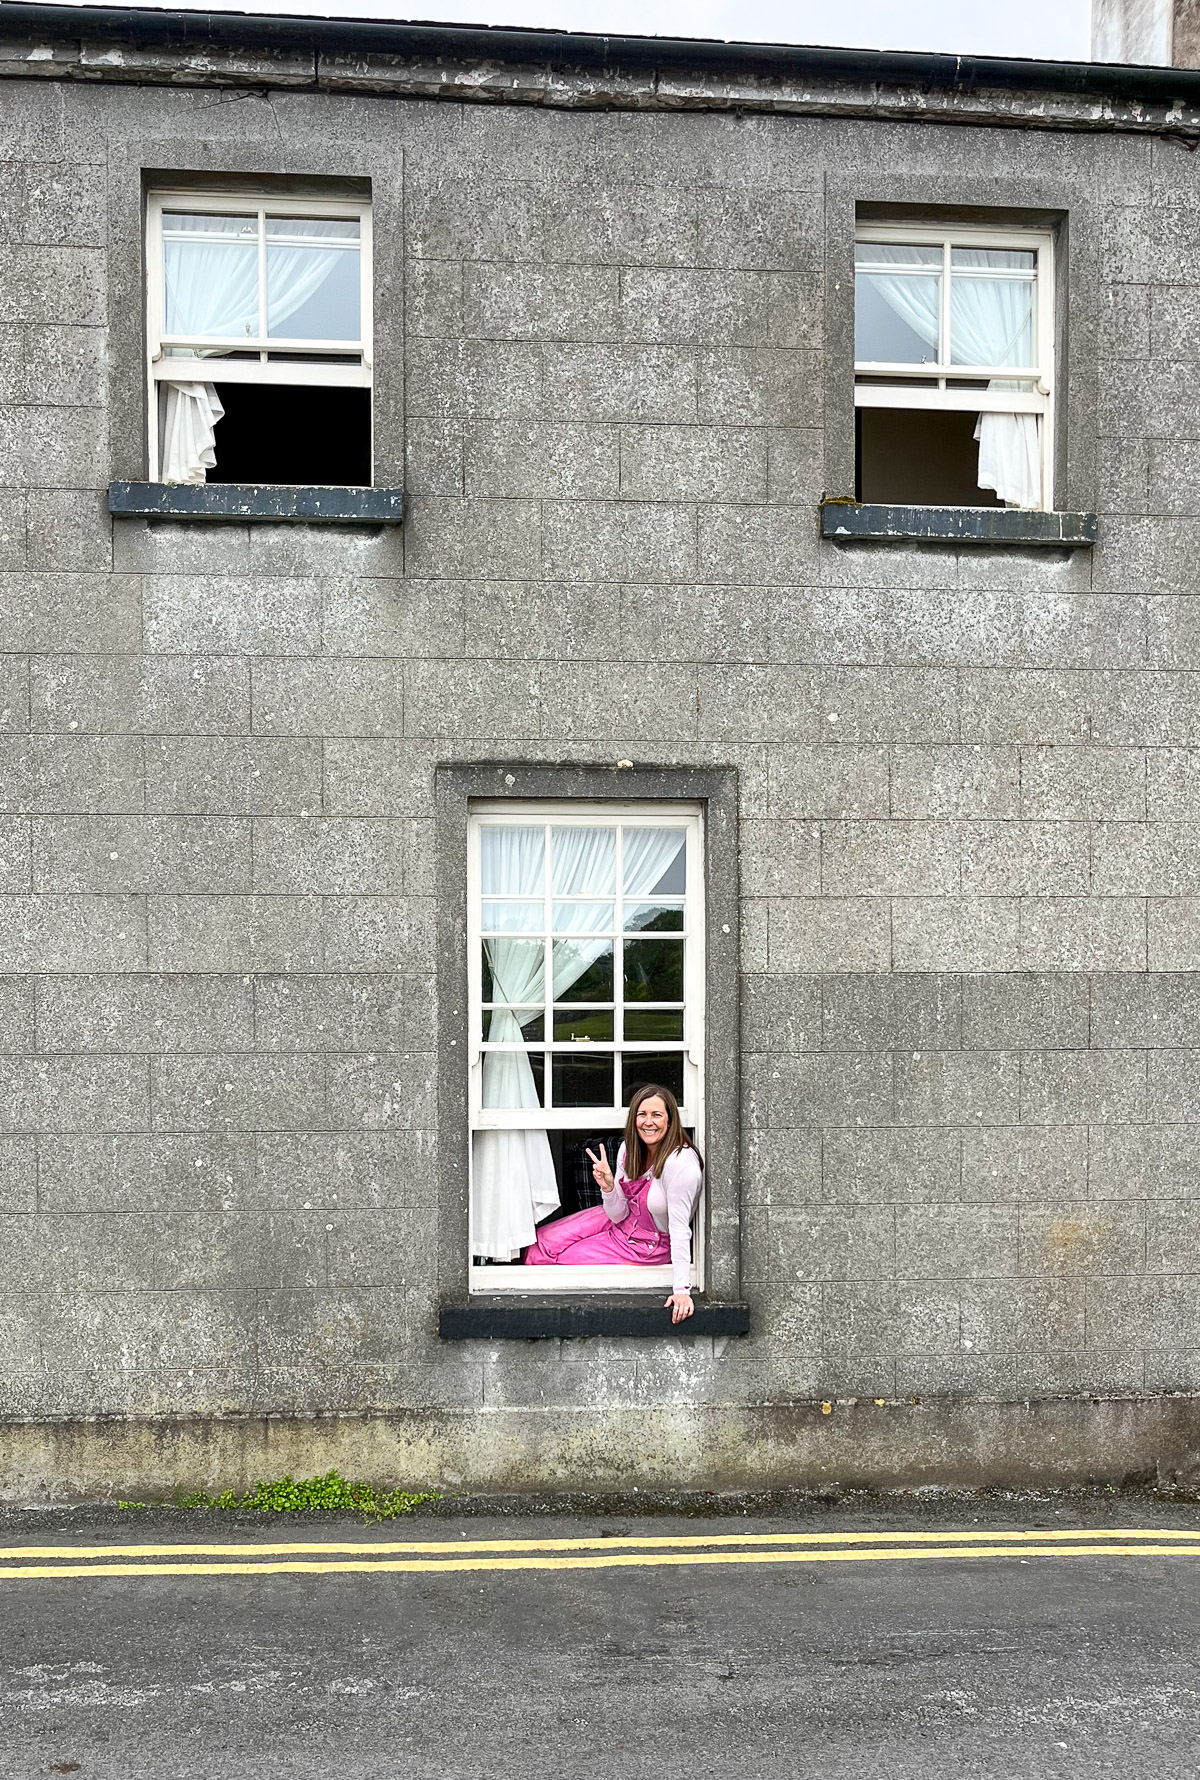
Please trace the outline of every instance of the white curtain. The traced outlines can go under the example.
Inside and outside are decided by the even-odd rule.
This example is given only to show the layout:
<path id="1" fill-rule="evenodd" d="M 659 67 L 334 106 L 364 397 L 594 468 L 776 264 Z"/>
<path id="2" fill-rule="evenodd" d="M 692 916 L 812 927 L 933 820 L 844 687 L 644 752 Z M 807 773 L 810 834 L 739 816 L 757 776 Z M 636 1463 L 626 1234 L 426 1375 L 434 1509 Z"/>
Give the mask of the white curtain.
<path id="1" fill-rule="evenodd" d="M 231 342 L 258 334 L 258 242 L 239 238 L 244 218 L 172 217 L 170 228 L 186 230 L 191 239 L 163 241 L 167 334 L 229 336 Z M 207 471 L 215 467 L 215 426 L 224 413 L 214 384 L 179 378 L 164 381 L 165 395 L 162 429 L 161 476 L 168 483 L 205 484 Z M 272 244 L 270 248 L 268 332 L 274 332 L 313 296 L 338 265 L 338 253 Z M 221 356 L 219 349 L 175 348 L 170 356 L 193 359 Z M 304 234 L 327 235 L 345 225 L 304 220 Z M 224 234 L 216 232 L 222 224 L 232 225 Z"/>
<path id="2" fill-rule="evenodd" d="M 474 1140 L 472 1191 L 473 1253 L 496 1261 L 511 1262 L 536 1238 L 536 1224 L 558 1208 L 560 1199 L 547 1132 L 530 1129 L 478 1131 Z M 600 826 L 572 826 L 553 829 L 551 887 L 557 897 L 591 896 L 593 902 L 554 901 L 553 926 L 562 933 L 582 936 L 559 941 L 553 945 L 553 998 L 559 1001 L 611 945 L 611 937 L 586 938 L 599 927 L 610 930 L 615 884 L 615 831 Z M 481 838 L 481 894 L 541 898 L 545 891 L 544 828 L 514 826 L 484 828 Z M 485 937 L 483 941 L 498 1000 L 514 1005 L 539 1006 L 545 998 L 542 942 L 516 937 Z M 640 897 L 651 892 L 685 843 L 682 829 L 629 829 L 625 830 L 625 893 Z M 536 1108 L 540 1102 L 526 1050 L 484 1052 L 482 1071 L 482 1103 L 485 1108 Z M 519 1016 L 498 1009 L 492 1013 L 489 1040 L 520 1043 Z"/>
<path id="3" fill-rule="evenodd" d="M 956 362 L 996 365 L 1029 364 L 1032 354 L 1031 284 L 1023 280 L 960 278 L 954 280 L 952 317 L 953 345 L 952 356 Z M 974 436 L 979 445 L 978 485 L 992 490 L 1009 506 L 1034 509 L 1041 506 L 1042 488 L 1037 415 L 988 412 L 980 415 Z M 993 379 L 988 386 L 991 393 L 1025 388 L 1019 381 Z M 986 254 L 979 254 L 980 263 L 986 263 Z"/>
<path id="4" fill-rule="evenodd" d="M 1031 352 L 1031 283 L 1016 279 L 953 278 L 952 307 L 952 358 L 958 364 L 998 365 L 1028 363 Z M 979 444 L 978 486 L 992 489 L 1009 506 L 1036 508 L 1041 505 L 1042 487 L 1037 415 L 988 412 L 980 415 L 974 435 Z M 872 275 L 872 284 L 883 300 L 936 354 L 938 342 L 938 283 L 923 277 Z M 904 248 L 872 247 L 872 259 L 906 264 Z M 989 393 L 1025 388 L 1015 381 L 991 380 Z M 987 265 L 986 253 L 980 253 L 980 266 Z"/>

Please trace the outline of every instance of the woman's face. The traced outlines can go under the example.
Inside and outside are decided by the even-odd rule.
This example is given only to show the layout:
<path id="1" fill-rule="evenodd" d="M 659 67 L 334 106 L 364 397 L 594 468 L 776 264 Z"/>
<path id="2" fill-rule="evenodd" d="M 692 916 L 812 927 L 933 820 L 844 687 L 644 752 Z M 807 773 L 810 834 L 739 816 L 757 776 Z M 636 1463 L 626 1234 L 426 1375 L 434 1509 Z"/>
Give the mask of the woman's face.
<path id="1" fill-rule="evenodd" d="M 648 1098 L 639 1106 L 635 1122 L 639 1136 L 648 1149 L 654 1149 L 664 1136 L 668 1126 L 668 1115 L 665 1103 L 661 1097 L 656 1095 Z"/>

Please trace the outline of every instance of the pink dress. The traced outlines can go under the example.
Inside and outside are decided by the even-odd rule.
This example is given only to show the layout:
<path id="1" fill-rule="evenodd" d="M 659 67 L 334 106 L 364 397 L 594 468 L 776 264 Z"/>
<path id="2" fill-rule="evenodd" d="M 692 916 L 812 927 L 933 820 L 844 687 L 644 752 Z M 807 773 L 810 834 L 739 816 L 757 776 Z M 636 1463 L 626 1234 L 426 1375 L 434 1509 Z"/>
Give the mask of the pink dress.
<path id="1" fill-rule="evenodd" d="M 648 1172 L 635 1181 L 624 1180 L 620 1183 L 630 1210 L 620 1223 L 613 1223 L 602 1204 L 545 1224 L 523 1258 L 526 1265 L 566 1264 L 571 1265 L 621 1264 L 661 1265 L 671 1260 L 670 1235 L 658 1229 L 647 1207 L 647 1196 L 654 1177 Z"/>

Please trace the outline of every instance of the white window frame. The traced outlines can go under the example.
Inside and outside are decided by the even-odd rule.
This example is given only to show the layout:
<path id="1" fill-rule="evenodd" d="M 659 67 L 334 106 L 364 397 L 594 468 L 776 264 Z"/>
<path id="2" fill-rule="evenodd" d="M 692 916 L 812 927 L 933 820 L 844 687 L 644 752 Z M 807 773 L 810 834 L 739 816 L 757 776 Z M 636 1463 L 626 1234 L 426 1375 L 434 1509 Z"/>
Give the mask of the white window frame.
<path id="1" fill-rule="evenodd" d="M 157 189 L 147 196 L 146 317 L 150 481 L 158 481 L 160 470 L 159 409 L 158 383 L 181 378 L 181 367 L 193 367 L 193 381 L 334 387 L 372 388 L 372 249 L 370 200 L 331 200 L 230 190 L 214 187 L 181 190 Z M 165 333 L 165 285 L 163 255 L 163 211 L 257 217 L 259 262 L 259 335 L 247 338 L 170 336 Z M 352 218 L 359 221 L 360 293 L 360 337 L 354 341 L 315 341 L 272 336 L 266 334 L 265 296 L 266 221 L 268 217 Z M 219 354 L 256 351 L 258 359 L 216 357 L 199 361 L 167 357 L 168 346 L 186 346 Z M 277 357 L 280 353 L 311 355 L 313 362 Z"/>
<path id="2" fill-rule="evenodd" d="M 1054 509 L 1055 358 L 1054 321 L 1054 246 L 1051 234 L 1033 229 L 957 227 L 927 224 L 859 224 L 855 236 L 856 244 L 942 246 L 941 329 L 937 362 L 921 364 L 855 360 L 855 408 L 1020 413 L 1037 414 L 1042 477 L 1042 511 Z M 1034 316 L 1035 365 L 1025 367 L 981 367 L 950 364 L 951 248 L 990 248 L 1030 252 L 1036 254 Z M 990 393 L 986 390 L 949 389 L 946 382 L 967 377 L 1033 382 L 1034 390 Z M 904 377 L 909 387 L 860 383 L 859 375 Z M 927 388 L 910 387 L 917 380 L 927 382 Z"/>
<path id="3" fill-rule="evenodd" d="M 485 826 L 562 826 L 576 823 L 618 828 L 616 910 L 622 904 L 621 827 L 677 825 L 686 827 L 684 945 L 684 1037 L 680 1043 L 654 1043 L 655 1051 L 681 1050 L 684 1060 L 683 1121 L 704 1153 L 705 922 L 703 807 L 691 802 L 624 802 L 580 800 L 562 802 L 473 801 L 469 812 L 467 877 L 469 1154 L 473 1171 L 475 1131 L 494 1129 L 594 1130 L 605 1125 L 622 1129 L 627 1114 L 619 1107 L 483 1109 L 482 1104 L 482 951 L 480 834 Z M 514 1291 L 522 1294 L 643 1290 L 668 1293 L 672 1286 L 672 1267 L 630 1265 L 526 1267 L 522 1263 L 478 1265 L 474 1261 L 473 1230 L 468 1231 L 469 1290 L 480 1292 Z M 702 1290 L 704 1274 L 704 1187 L 693 1218 L 691 1284 Z M 553 983 L 548 969 L 544 989 L 547 1023 L 542 1047 L 548 1055 L 572 1047 L 554 1044 L 549 1023 Z M 621 937 L 614 939 L 614 994 L 621 979 Z M 593 1044 L 589 1050 L 621 1051 L 619 1020 L 611 1044 Z M 548 920 L 551 905 L 550 850 L 547 846 L 545 895 Z M 496 1048 L 521 1049 L 513 1043 Z"/>

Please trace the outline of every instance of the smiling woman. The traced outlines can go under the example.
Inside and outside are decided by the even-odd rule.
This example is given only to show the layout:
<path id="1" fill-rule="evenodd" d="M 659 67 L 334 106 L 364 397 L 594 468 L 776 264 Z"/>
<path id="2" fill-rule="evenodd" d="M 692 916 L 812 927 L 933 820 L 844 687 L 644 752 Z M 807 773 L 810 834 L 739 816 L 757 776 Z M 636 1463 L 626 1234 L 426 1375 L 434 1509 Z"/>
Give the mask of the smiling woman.
<path id="1" fill-rule="evenodd" d="M 669 1259 L 672 1269 L 672 1293 L 665 1302 L 675 1324 L 693 1315 L 691 1288 L 691 1223 L 700 1188 L 703 1164 L 699 1152 L 684 1133 L 676 1100 L 668 1088 L 647 1083 L 633 1095 L 614 1173 L 602 1143 L 598 1155 L 587 1149 L 603 1204 L 546 1224 L 524 1257 L 526 1265 L 660 1265 Z"/>

